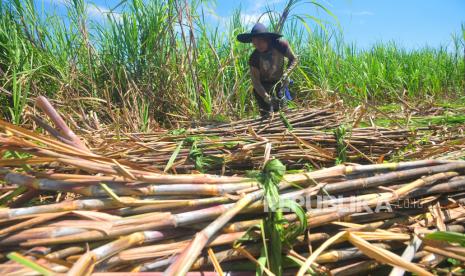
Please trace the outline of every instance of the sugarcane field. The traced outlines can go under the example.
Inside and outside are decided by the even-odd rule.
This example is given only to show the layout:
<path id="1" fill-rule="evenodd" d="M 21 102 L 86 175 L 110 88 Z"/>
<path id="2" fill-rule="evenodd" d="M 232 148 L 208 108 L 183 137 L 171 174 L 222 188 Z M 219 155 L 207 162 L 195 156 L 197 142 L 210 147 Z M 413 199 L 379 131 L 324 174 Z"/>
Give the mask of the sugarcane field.
<path id="1" fill-rule="evenodd" d="M 274 0 L 203 1 L 197 0 L 1 0 L 0 13 L 0 275 L 17 276 L 49 275 L 140 276 L 175 275 L 205 276 L 360 275 L 465 275 L 465 12 L 464 1 Z"/>

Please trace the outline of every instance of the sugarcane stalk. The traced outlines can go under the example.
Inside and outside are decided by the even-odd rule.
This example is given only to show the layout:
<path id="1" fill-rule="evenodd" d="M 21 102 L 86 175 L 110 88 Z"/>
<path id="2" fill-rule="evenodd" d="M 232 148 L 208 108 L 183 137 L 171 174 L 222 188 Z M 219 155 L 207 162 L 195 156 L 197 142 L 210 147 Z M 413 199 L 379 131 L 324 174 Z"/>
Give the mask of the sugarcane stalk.
<path id="1" fill-rule="evenodd" d="M 171 158 L 179 143 L 194 133 L 204 139 L 196 145 L 207 155 L 221 156 L 230 167 L 228 172 L 260 165 L 267 150 L 274 156 L 287 159 L 288 164 L 297 167 L 306 159 L 318 166 L 328 161 L 335 151 L 335 140 L 332 134 L 317 129 L 328 124 L 317 121 L 322 118 L 333 118 L 329 111 L 316 114 L 286 114 L 295 130 L 284 133 L 285 127 L 280 121 L 263 122 L 251 121 L 253 127 L 241 123 L 221 128 L 197 130 L 176 136 L 161 132 L 151 134 L 133 133 L 118 141 L 109 134 L 95 137 L 93 151 L 99 154 L 90 154 L 66 144 L 0 121 L 0 128 L 8 132 L 7 136 L 0 133 L 0 149 L 29 153 L 35 157 L 28 159 L 1 160 L 0 165 L 11 169 L 2 171 L 0 179 L 12 183 L 5 191 L 24 186 L 48 190 L 80 193 L 83 197 L 71 201 L 32 207 L 0 209 L 0 242 L 3 253 L 22 248 L 19 252 L 27 257 L 34 257 L 36 247 L 29 251 L 24 248 L 36 245 L 51 245 L 38 263 L 47 265 L 51 271 L 63 272 L 67 268 L 53 264 L 52 255 L 64 265 L 76 260 L 72 273 L 92 272 L 94 264 L 101 263 L 96 269 L 100 271 L 121 271 L 159 269 L 176 266 L 183 273 L 209 265 L 213 262 L 205 257 L 198 258 L 203 248 L 230 244 L 237 234 L 221 235 L 221 231 L 245 231 L 263 219 L 263 204 L 258 200 L 262 191 L 254 179 L 239 176 L 221 177 L 206 174 L 198 175 L 168 175 L 161 172 L 167 162 L 172 163 L 173 169 L 187 171 L 194 168 L 186 158 L 190 150 L 179 148 L 176 158 Z M 355 244 L 358 249 L 345 247 L 329 248 L 316 258 L 316 262 L 347 262 L 364 254 L 372 257 L 376 246 L 365 241 L 381 242 L 393 248 L 412 237 L 406 228 L 424 229 L 440 222 L 451 231 L 463 231 L 464 213 L 460 206 L 464 200 L 465 176 L 465 161 L 420 160 L 410 162 L 363 165 L 342 165 L 311 172 L 286 175 L 281 185 L 287 187 L 279 192 L 281 199 L 315 198 L 319 194 L 342 195 L 346 198 L 324 198 L 324 208 L 315 209 L 313 204 L 307 212 L 308 228 L 320 227 L 317 241 L 325 241 L 342 228 L 348 233 L 345 237 Z M 366 128 L 353 130 L 351 137 L 346 137 L 348 160 L 357 160 L 361 157 L 373 159 L 405 144 L 412 134 L 404 130 Z M 420 202 L 423 208 L 405 210 L 394 205 L 391 213 L 370 214 L 362 205 L 373 207 L 380 201 L 391 203 L 411 199 Z M 246 256 L 214 247 L 214 259 L 221 261 L 243 260 Z M 256 260 L 260 253 L 260 244 L 250 240 L 242 247 Z M 455 248 L 426 244 L 448 257 L 463 254 Z M 294 244 L 296 250 L 294 255 L 303 263 L 305 254 L 299 250 L 306 245 L 302 235 Z M 142 245 L 147 240 L 139 235 L 152 231 L 157 235 L 152 244 Z M 295 214 L 285 215 L 291 226 L 300 225 Z M 16 173 L 15 167 L 28 165 L 31 169 L 22 174 Z M 91 251 L 86 252 L 82 242 L 90 242 Z M 16 265 L 11 267 L 17 273 L 27 271 Z M 353 269 L 370 267 L 366 261 Z M 361 204 L 350 210 L 353 199 Z M 111 197 L 91 200 L 89 196 Z M 426 208 L 437 202 L 436 207 L 430 210 Z M 265 149 L 267 142 L 275 145 Z M 227 133 L 224 138 L 213 137 Z M 416 253 L 415 258 L 428 251 Z M 128 242 L 128 237 L 138 237 Z M 192 240 L 195 231 L 200 231 Z M 412 271 L 418 268 L 409 266 Z M 338 220 L 346 222 L 331 223 Z M 181 253 L 174 258 L 169 257 Z"/>
<path id="2" fill-rule="evenodd" d="M 462 170 L 465 168 L 465 162 L 458 162 L 428 167 L 410 169 L 402 171 L 396 172 L 392 172 L 379 176 L 375 176 L 366 178 L 344 181 L 343 182 L 330 184 L 325 187 L 328 193 L 348 191 L 363 187 L 364 188 L 371 187 L 379 185 L 392 181 L 398 181 L 415 177 L 422 175 L 428 175 L 447 171 Z"/>
<path id="3" fill-rule="evenodd" d="M 172 184 L 168 185 L 142 184 L 137 184 L 129 185 L 122 183 L 104 183 L 118 195 L 184 195 L 188 194 L 207 195 L 221 195 L 233 193 L 239 190 L 258 187 L 256 183 L 251 182 L 247 183 L 226 184 Z M 76 182 L 55 180 L 36 178 L 30 176 L 12 173 L 8 173 L 5 177 L 6 182 L 10 184 L 25 185 L 40 190 L 59 191 L 74 192 L 88 196 L 92 196 L 96 197 L 108 195 L 106 190 L 98 186 L 93 186 L 93 184 L 99 184 L 105 182 L 86 182 L 89 184 L 84 187 L 82 182 Z"/>
<path id="4" fill-rule="evenodd" d="M 93 154 L 88 151 L 88 150 L 66 144 L 37 134 L 33 132 L 20 127 L 14 125 L 0 119 L 0 128 L 12 133 L 15 135 L 29 139 L 35 142 L 41 143 L 53 149 L 68 152 L 66 153 L 80 154 L 84 156 L 92 156 Z M 35 146 L 35 144 L 31 142 L 27 142 L 24 140 L 20 141 L 24 144 L 27 144 L 31 146 Z M 2 139 L 5 143 L 9 141 L 8 139 Z"/>
<path id="5" fill-rule="evenodd" d="M 192 242 L 186 248 L 181 255 L 179 255 L 175 262 L 165 271 L 165 275 L 185 275 L 189 270 L 192 265 L 197 258 L 203 248 L 212 240 L 214 235 L 229 221 L 246 206 L 252 202 L 258 200 L 263 197 L 264 191 L 260 190 L 247 195 L 234 204 L 234 206 L 219 217 L 202 231 L 196 234 L 196 235 Z"/>
<path id="6" fill-rule="evenodd" d="M 46 214 L 30 219 L 21 223 L 16 224 L 6 228 L 0 229 L 0 236 L 2 236 L 11 232 L 19 230 L 28 227 L 48 221 L 64 215 L 67 213 L 65 212 L 61 212 L 63 213 L 58 213 Z"/>
<path id="7" fill-rule="evenodd" d="M 185 237 L 178 240 L 180 241 L 175 240 L 171 243 L 162 244 L 145 246 L 135 248 L 122 251 L 117 255 L 109 259 L 100 265 L 98 269 L 105 268 L 105 270 L 120 264 L 137 261 L 144 260 L 148 260 L 165 256 L 170 256 L 174 254 L 177 254 L 182 251 L 189 242 L 192 236 L 187 236 Z M 244 232 L 236 232 L 238 233 L 224 234 L 220 235 L 213 240 L 209 245 L 210 247 L 228 244 L 232 243 L 246 233 Z M 146 263 L 147 265 L 150 263 Z"/>
<path id="8" fill-rule="evenodd" d="M 79 259 L 68 272 L 67 275 L 72 276 L 89 275 L 92 273 L 95 263 L 116 254 L 121 251 L 128 248 L 142 243 L 149 240 L 155 240 L 159 237 L 158 233 L 147 232 L 137 232 L 128 236 L 122 237 L 117 240 L 105 245 L 88 252 L 82 255 Z"/>
<path id="9" fill-rule="evenodd" d="M 160 216 L 157 220 L 140 225 L 135 225 L 120 227 L 111 230 L 107 233 L 103 233 L 100 231 L 91 230 L 84 233 L 80 233 L 76 235 L 70 235 L 49 239 L 39 239 L 33 240 L 23 243 L 24 246 L 31 246 L 43 244 L 56 244 L 76 242 L 83 242 L 87 241 L 107 239 L 130 234 L 136 232 L 148 230 L 155 230 L 170 227 L 176 227 L 189 225 L 217 217 L 233 207 L 232 203 L 210 207 L 188 212 L 173 215 L 168 213 Z"/>
<path id="10" fill-rule="evenodd" d="M 59 114 L 45 97 L 39 96 L 36 100 L 36 105 L 45 113 L 46 113 L 56 126 L 58 130 L 64 137 L 66 142 L 72 142 L 69 144 L 84 151 L 91 152 L 84 144 L 66 124 Z"/>
<path id="11" fill-rule="evenodd" d="M 18 218 L 26 216 L 43 214 L 48 213 L 55 213 L 67 211 L 80 210 L 97 210 L 114 209 L 120 206 L 119 204 L 110 199 L 85 199 L 81 200 L 77 199 L 79 200 L 66 201 L 59 203 L 44 205 L 28 207 L 13 209 L 6 208 L 0 209 L 0 219 L 9 219 Z"/>

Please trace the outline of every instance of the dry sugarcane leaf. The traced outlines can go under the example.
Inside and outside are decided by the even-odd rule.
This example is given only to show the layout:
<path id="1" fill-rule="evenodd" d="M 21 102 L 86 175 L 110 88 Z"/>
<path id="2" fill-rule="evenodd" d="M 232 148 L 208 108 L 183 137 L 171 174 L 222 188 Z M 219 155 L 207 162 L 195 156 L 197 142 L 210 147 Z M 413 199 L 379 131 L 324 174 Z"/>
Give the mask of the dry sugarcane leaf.
<path id="1" fill-rule="evenodd" d="M 415 234 L 412 240 L 408 245 L 401 256 L 401 258 L 405 260 L 407 262 L 411 262 L 418 250 L 422 244 L 422 240 L 416 235 Z M 405 272 L 405 270 L 399 267 L 394 267 L 391 272 L 389 276 L 403 276 Z"/>
<path id="2" fill-rule="evenodd" d="M 216 257 L 214 252 L 210 246 L 208 249 L 208 255 L 214 267 L 216 272 L 217 272 L 219 276 L 224 276 L 224 273 Z"/>
<path id="3" fill-rule="evenodd" d="M 266 143 L 264 156 L 263 160 L 263 164 L 262 166 L 263 168 L 268 161 L 269 161 L 272 147 L 272 144 L 270 143 Z"/>
<path id="4" fill-rule="evenodd" d="M 346 231 L 375 231 L 380 232 L 391 233 L 388 231 L 383 229 L 377 228 L 373 228 L 370 224 L 366 225 L 358 224 L 357 223 L 345 222 L 335 221 L 337 222 L 332 222 L 332 224 L 341 226 L 347 228 Z"/>
<path id="5" fill-rule="evenodd" d="M 354 233 L 348 232 L 347 238 L 349 242 L 355 246 L 366 255 L 376 260 L 381 263 L 387 264 L 400 267 L 406 270 L 417 274 L 421 276 L 433 276 L 433 274 L 414 264 L 410 262 L 405 261 L 399 256 L 391 252 L 381 248 L 372 245 Z"/>
<path id="6" fill-rule="evenodd" d="M 431 213 L 436 222 L 437 229 L 441 231 L 447 231 L 444 215 L 441 210 L 441 208 L 439 202 L 438 202 L 432 206 L 429 207 Z"/>
<path id="7" fill-rule="evenodd" d="M 44 214 L 36 216 L 28 220 L 18 223 L 6 228 L 0 229 L 0 236 L 7 234 L 11 232 L 23 229 L 27 227 L 31 227 L 54 219 L 64 215 L 68 214 L 68 212 L 59 212 L 61 213 L 56 213 Z"/>
<path id="8" fill-rule="evenodd" d="M 332 237 L 326 241 L 316 250 L 309 256 L 305 262 L 298 271 L 297 276 L 303 276 L 308 270 L 315 261 L 319 255 L 331 245 L 342 240 L 346 240 L 347 238 L 348 232 L 346 231 L 342 231 Z"/>
<path id="9" fill-rule="evenodd" d="M 293 137 L 296 143 L 299 147 L 300 149 L 300 145 L 302 145 L 309 149 L 317 151 L 320 154 L 324 157 L 329 159 L 334 160 L 334 154 L 331 152 L 323 148 L 318 146 L 319 145 L 312 144 L 308 141 L 305 141 L 292 132 L 289 132 Z"/>
<path id="10" fill-rule="evenodd" d="M 130 180 L 136 180 L 137 178 L 127 169 L 122 166 L 119 162 L 114 159 L 112 159 L 113 163 L 117 166 L 113 167 L 118 171 L 123 174 L 123 176 L 129 179 Z"/>
<path id="11" fill-rule="evenodd" d="M 122 219 L 122 217 L 105 213 L 100 212 L 96 211 L 86 211 L 80 210 L 82 211 L 77 210 L 75 211 L 71 211 L 71 213 L 75 214 L 83 218 L 86 218 L 91 220 L 100 221 L 113 221 L 117 220 Z"/>
<path id="12" fill-rule="evenodd" d="M 85 156 L 90 156 L 94 155 L 87 151 L 68 145 L 59 141 L 48 138 L 31 131 L 25 129 L 21 127 L 13 125 L 5 121 L 0 120 L 0 127 L 12 133 L 17 136 L 29 139 L 37 143 L 43 144 L 56 150 L 62 151 L 69 154 L 73 154 Z M 26 143 L 33 144 L 28 142 Z"/>
<path id="13" fill-rule="evenodd" d="M 362 239 L 367 240 L 384 240 L 389 241 L 387 240 L 395 241 L 393 240 L 403 241 L 407 241 L 411 239 L 410 235 L 408 234 L 400 233 L 396 233 L 388 231 L 384 231 L 366 232 L 351 231 L 350 233 L 351 233 Z"/>
<path id="14" fill-rule="evenodd" d="M 433 247 L 434 246 L 425 245 L 423 248 L 423 250 L 433 253 L 433 255 L 438 255 L 443 258 L 446 257 L 458 260 L 462 262 L 465 262 L 465 256 L 458 254 L 449 250 L 446 250 L 436 245 Z"/>
<path id="15" fill-rule="evenodd" d="M 36 157 L 30 157 L 32 158 L 16 159 L 4 159 L 0 160 L 0 166 L 5 167 L 15 167 L 25 165 L 33 165 L 50 164 L 50 163 L 55 161 L 57 159 L 56 158 Z"/>
<path id="16" fill-rule="evenodd" d="M 238 251 L 248 259 L 254 263 L 262 269 L 264 273 L 265 273 L 269 276 L 275 276 L 275 274 L 268 269 L 268 268 L 263 265 L 251 254 L 245 249 L 241 247 L 235 247 L 234 250 Z"/>
<path id="17" fill-rule="evenodd" d="M 60 221 L 54 224 L 54 226 L 59 227 L 82 228 L 80 229 L 96 230 L 105 233 L 107 236 L 114 225 L 110 222 L 105 221 L 83 220 L 63 220 L 65 221 Z"/>

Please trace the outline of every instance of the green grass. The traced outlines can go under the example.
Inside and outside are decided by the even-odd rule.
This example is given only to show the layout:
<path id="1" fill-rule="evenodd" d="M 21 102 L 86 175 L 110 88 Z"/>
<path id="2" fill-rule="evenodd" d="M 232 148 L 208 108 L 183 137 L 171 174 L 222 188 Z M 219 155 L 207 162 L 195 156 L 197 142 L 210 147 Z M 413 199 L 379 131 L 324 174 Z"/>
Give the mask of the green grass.
<path id="1" fill-rule="evenodd" d="M 432 116 L 416 117 L 412 117 L 408 123 L 408 127 L 426 127 L 432 125 L 452 126 L 457 125 L 461 125 L 465 124 L 465 115 L 455 114 L 444 114 L 446 115 Z M 398 119 L 378 118 L 374 120 L 375 124 L 380 127 L 392 127 L 398 124 L 407 126 L 407 119 L 403 118 Z M 370 126 L 370 122 L 361 122 L 359 127 L 365 127 Z"/>
<path id="2" fill-rule="evenodd" d="M 128 115 L 141 130 L 148 131 L 152 122 L 169 122 L 171 114 L 194 118 L 210 119 L 222 117 L 243 117 L 256 113 L 248 72 L 248 57 L 252 50 L 251 45 L 236 42 L 235 36 L 251 27 L 241 20 L 241 10 L 237 9 L 228 22 L 220 26 L 210 26 L 205 20 L 208 1 L 191 0 L 188 7 L 180 0 L 123 1 L 119 9 L 125 7 L 121 15 L 109 13 L 102 23 L 95 21 L 84 12 L 89 4 L 83 0 L 68 1 L 66 18 L 40 10 L 40 1 L 26 0 L 7 0 L 0 3 L 0 87 L 12 94 L 0 94 L 2 116 L 20 124 L 27 98 L 39 95 L 65 100 L 81 97 L 93 97 L 105 100 L 112 104 L 97 105 L 95 101 L 80 102 L 84 110 L 95 109 L 104 120 L 122 122 L 109 109 L 117 107 L 127 110 Z M 345 43 L 337 25 L 337 17 L 332 25 L 319 19 L 312 14 L 298 15 L 295 11 L 296 5 L 309 5 L 331 15 L 331 11 L 315 2 L 291 0 L 284 11 L 265 10 L 275 28 L 281 28 L 300 58 L 300 66 L 291 77 L 295 80 L 294 90 L 298 104 L 307 101 L 323 101 L 337 93 L 348 103 L 356 105 L 366 101 L 379 104 L 397 103 L 399 96 L 405 95 L 406 100 L 430 99 L 463 99 L 465 88 L 465 67 L 464 60 L 465 32 L 453 36 L 453 49 L 439 48 L 423 48 L 409 52 L 394 43 L 378 44 L 367 50 L 358 49 L 355 45 Z M 68 102 L 76 106 L 77 101 Z"/>

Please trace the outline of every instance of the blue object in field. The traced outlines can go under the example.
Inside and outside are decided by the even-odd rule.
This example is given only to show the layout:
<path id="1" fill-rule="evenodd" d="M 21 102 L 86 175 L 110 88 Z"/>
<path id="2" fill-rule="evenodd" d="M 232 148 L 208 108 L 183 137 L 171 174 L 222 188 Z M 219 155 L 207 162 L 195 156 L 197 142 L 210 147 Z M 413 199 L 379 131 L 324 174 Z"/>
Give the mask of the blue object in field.
<path id="1" fill-rule="evenodd" d="M 289 89 L 289 86 L 293 84 L 293 80 L 290 80 L 288 85 L 285 86 L 285 96 L 287 100 L 292 100 L 292 96 Z"/>

